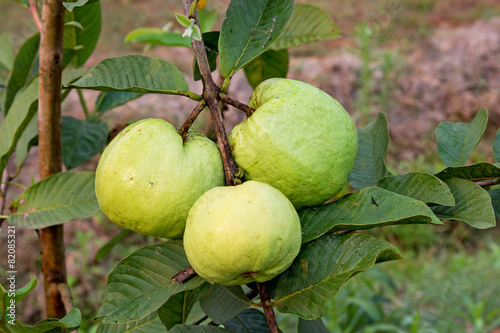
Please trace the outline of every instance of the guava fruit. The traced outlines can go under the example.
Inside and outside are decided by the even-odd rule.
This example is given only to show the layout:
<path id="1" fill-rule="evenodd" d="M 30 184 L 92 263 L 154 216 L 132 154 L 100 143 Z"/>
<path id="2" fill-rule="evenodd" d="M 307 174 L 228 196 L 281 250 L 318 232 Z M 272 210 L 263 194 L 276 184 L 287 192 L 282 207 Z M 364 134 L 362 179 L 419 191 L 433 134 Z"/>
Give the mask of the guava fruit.
<path id="1" fill-rule="evenodd" d="M 337 101 L 325 92 L 309 84 L 295 80 L 274 78 L 262 82 L 255 90 L 247 104 L 256 110 L 248 119 L 234 127 L 230 134 L 230 142 L 237 164 L 245 170 L 245 179 L 261 181 L 271 185 L 286 195 L 297 209 L 306 206 L 314 206 L 323 203 L 341 191 L 353 166 L 357 151 L 357 132 L 351 117 Z"/>
<path id="2" fill-rule="evenodd" d="M 210 188 L 225 185 L 223 166 L 220 152 L 215 144 L 199 132 L 191 131 L 186 135 L 185 142 L 170 123 L 161 119 L 144 119 L 129 126 L 119 133 L 105 149 L 100 159 L 96 172 L 95 189 L 98 202 L 102 210 L 109 219 L 118 226 L 147 235 L 169 238 L 178 238 L 182 237 L 189 210 L 197 199 Z"/>
<path id="3" fill-rule="evenodd" d="M 210 281 L 224 285 L 239 285 L 257 281 L 262 282 L 272 279 L 289 267 L 299 252 L 302 238 L 299 217 L 291 202 L 278 190 L 267 184 L 255 181 L 249 181 L 240 185 L 213 188 L 201 196 L 190 210 L 184 236 L 184 246 L 189 263 L 200 276 Z"/>

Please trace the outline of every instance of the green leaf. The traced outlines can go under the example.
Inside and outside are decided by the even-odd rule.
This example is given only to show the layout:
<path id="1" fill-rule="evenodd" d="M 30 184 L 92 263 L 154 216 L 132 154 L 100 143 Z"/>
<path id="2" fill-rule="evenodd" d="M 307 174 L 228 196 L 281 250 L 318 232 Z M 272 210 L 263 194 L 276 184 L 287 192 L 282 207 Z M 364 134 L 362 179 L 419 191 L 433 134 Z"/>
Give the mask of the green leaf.
<path id="1" fill-rule="evenodd" d="M 37 284 L 37 280 L 36 276 L 32 276 L 34 277 L 24 286 L 20 288 L 15 291 L 15 302 L 16 304 L 27 296 L 36 288 Z"/>
<path id="2" fill-rule="evenodd" d="M 120 243 L 123 238 L 132 232 L 133 231 L 127 230 L 122 230 L 97 251 L 96 256 L 95 254 L 94 262 L 98 262 L 109 254 L 116 244 Z"/>
<path id="3" fill-rule="evenodd" d="M 489 195 L 490 195 L 491 199 L 492 206 L 494 210 L 496 216 L 500 218 L 500 189 L 495 189 L 488 191 Z"/>
<path id="4" fill-rule="evenodd" d="M 459 178 L 469 180 L 474 182 L 494 178 L 500 177 L 500 164 L 492 164 L 483 162 L 476 164 L 467 166 L 459 167 L 449 167 L 436 174 L 435 176 L 440 179 L 445 181 L 452 178 Z"/>
<path id="5" fill-rule="evenodd" d="M 200 288 L 197 288 L 193 290 L 188 290 L 177 294 L 171 297 L 163 306 L 158 309 L 158 315 L 162 323 L 169 329 L 173 327 L 178 324 L 184 324 L 186 321 L 190 312 L 194 305 L 197 301 L 200 293 Z"/>
<path id="6" fill-rule="evenodd" d="M 288 50 L 284 49 L 279 51 L 269 50 L 261 54 L 245 66 L 244 69 L 247 80 L 254 89 L 262 82 L 270 78 L 285 78 L 288 72 L 289 62 Z"/>
<path id="7" fill-rule="evenodd" d="M 215 71 L 217 67 L 217 58 L 219 54 L 218 51 L 218 42 L 220 34 L 217 30 L 212 32 L 208 32 L 203 34 L 203 38 L 208 61 L 211 72 Z M 199 68 L 196 57 L 194 57 L 194 65 L 193 72 L 195 81 L 201 80 L 201 76 Z"/>
<path id="8" fill-rule="evenodd" d="M 70 25 L 65 26 L 64 31 L 64 49 L 71 49 L 75 51 L 72 61 L 76 67 L 81 67 L 91 55 L 97 44 L 101 30 L 101 9 L 99 0 L 80 7 L 78 6 L 73 6 L 72 11 L 65 14 L 65 22 L 79 22 L 83 29 Z"/>
<path id="9" fill-rule="evenodd" d="M 38 79 L 34 79 L 25 90 L 18 95 L 11 107 L 10 111 L 4 119 L 0 126 L 0 174 L 2 174 L 8 161 L 14 150 L 20 137 L 36 113 L 37 109 L 38 87 Z"/>
<path id="10" fill-rule="evenodd" d="M 8 287 L 7 291 L 0 283 L 0 323 L 3 317 L 8 320 L 12 320 L 16 318 L 9 315 L 10 311 L 6 312 L 6 308 L 11 308 L 25 297 L 30 294 L 33 289 L 37 286 L 37 280 L 35 276 L 24 286 L 14 291 L 11 290 L 10 284 L 15 281 L 16 278 L 14 274 L 14 280 L 10 280 L 11 277 L 7 271 L 5 278 Z M 11 299 L 15 302 L 12 304 Z M 10 267 L 9 267 L 9 269 L 15 269 Z"/>
<path id="11" fill-rule="evenodd" d="M 55 332 L 60 333 L 69 333 L 74 331 L 80 326 L 81 322 L 81 314 L 80 310 L 76 308 L 72 308 L 70 312 L 66 316 L 61 319 L 46 319 L 39 322 L 33 326 L 25 324 L 21 322 L 16 320 L 15 325 L 7 325 L 13 333 L 51 333 Z"/>
<path id="12" fill-rule="evenodd" d="M 431 203 L 448 206 L 453 206 L 455 203 L 454 198 L 446 184 L 435 176 L 424 172 L 411 172 L 403 175 L 394 175 L 385 177 L 379 180 L 376 185 L 381 188 L 427 203 Z"/>
<path id="13" fill-rule="evenodd" d="M 85 5 L 93 3 L 98 1 L 100 0 L 79 0 L 75 2 L 63 2 L 63 4 L 69 12 L 72 12 L 74 8 L 81 7 L 85 6 Z"/>
<path id="14" fill-rule="evenodd" d="M 231 332 L 235 333 L 233 331 L 218 327 L 212 326 L 189 325 L 188 325 L 176 325 L 173 329 L 168 332 L 175 333 L 227 333 Z"/>
<path id="15" fill-rule="evenodd" d="M 228 329 L 236 333 L 269 333 L 270 331 L 266 318 L 263 312 L 256 309 L 246 309 L 234 318 L 224 323 L 224 326 Z M 280 329 L 279 332 L 283 332 Z"/>
<path id="16" fill-rule="evenodd" d="M 351 186 L 356 189 L 360 189 L 369 186 L 375 185 L 378 180 L 389 175 L 385 162 L 385 159 L 389 143 L 389 136 L 386 117 L 384 113 L 380 113 L 376 119 L 364 127 L 358 130 L 358 150 L 354 165 L 349 175 L 348 180 Z"/>
<path id="17" fill-rule="evenodd" d="M 223 323 L 229 320 L 251 305 L 251 303 L 243 290 L 240 286 L 222 286 L 215 283 L 205 294 L 201 299 L 200 302 L 201 307 L 206 314 L 217 324 Z"/>
<path id="18" fill-rule="evenodd" d="M 221 74 L 225 77 L 229 77 L 251 60 L 271 47 L 283 30 L 291 16 L 294 4 L 293 0 L 282 0 L 274 1 L 266 0 L 246 1 L 232 0 L 229 5 L 221 29 L 221 34 L 219 42 Z"/>
<path id="19" fill-rule="evenodd" d="M 140 333 L 162 333 L 166 331 L 166 327 L 162 323 L 158 316 L 156 310 L 149 315 L 139 320 L 118 324 L 105 324 L 101 323 L 98 327 L 96 333 L 117 333 L 121 332 Z"/>
<path id="20" fill-rule="evenodd" d="M 82 120 L 67 116 L 62 116 L 62 152 L 63 162 L 67 170 L 69 170 L 81 164 L 102 151 L 106 144 L 109 132 L 108 125 L 101 120 Z"/>
<path id="21" fill-rule="evenodd" d="M 193 28 L 192 35 L 191 33 L 191 38 L 198 41 L 201 41 L 201 32 L 200 28 L 196 25 L 194 25 Z"/>
<path id="22" fill-rule="evenodd" d="M 16 2 L 17 2 L 26 8 L 29 9 L 29 5 L 28 0 L 16 0 Z"/>
<path id="23" fill-rule="evenodd" d="M 302 242 L 305 243 L 320 237 L 326 233 L 331 233 L 346 230 L 360 230 L 389 225 L 408 224 L 433 224 L 442 225 L 443 223 L 438 220 L 429 207 L 420 201 L 376 187 L 369 187 L 358 191 L 350 195 L 319 207 L 304 209 L 299 214 L 301 222 L 303 235 Z"/>
<path id="24" fill-rule="evenodd" d="M 84 28 L 79 22 L 75 21 L 70 21 L 72 22 L 67 22 L 66 21 L 65 26 L 72 26 L 77 28 L 81 30 L 84 30 Z"/>
<path id="25" fill-rule="evenodd" d="M 493 146 L 494 153 L 494 157 L 496 162 L 500 162 L 500 129 L 499 129 L 496 134 L 495 140 Z"/>
<path id="26" fill-rule="evenodd" d="M 24 87 L 28 80 L 31 69 L 37 57 L 40 40 L 40 36 L 38 33 L 26 40 L 17 53 L 14 61 L 13 68 L 8 79 L 5 90 L 4 111 L 4 115 L 7 114 L 12 104 L 17 93 Z"/>
<path id="27" fill-rule="evenodd" d="M 340 36 L 340 30 L 334 23 L 331 17 L 324 11 L 320 8 L 309 4 L 296 4 L 293 13 L 284 30 L 272 47 L 275 50 L 286 49 L 299 46 L 305 44 L 326 39 L 333 39 Z"/>
<path id="28" fill-rule="evenodd" d="M 470 181 L 457 178 L 453 178 L 445 181 L 455 198 L 456 205 L 451 207 L 445 206 L 434 206 L 432 209 L 438 218 L 445 220 L 452 220 L 465 222 L 475 228 L 483 229 L 492 227 L 496 225 L 495 214 L 492 205 L 491 198 L 487 191 L 482 188 L 478 185 Z"/>
<path id="29" fill-rule="evenodd" d="M 158 28 L 139 28 L 130 32 L 125 38 L 125 42 L 139 43 L 139 42 L 152 44 L 153 45 L 172 46 L 176 46 L 191 47 L 191 39 L 188 37 L 182 37 L 182 33 L 172 32 L 168 32 Z"/>
<path id="30" fill-rule="evenodd" d="M 302 318 L 299 318 L 298 327 L 298 333 L 327 333 L 329 332 L 324 323 L 321 319 L 313 320 L 306 320 Z"/>
<path id="31" fill-rule="evenodd" d="M 6 33 L 2 33 L 0 36 L 0 64 L 8 70 L 11 71 L 14 63 L 14 52 L 10 41 Z"/>
<path id="32" fill-rule="evenodd" d="M 144 95 L 141 93 L 119 92 L 102 92 L 99 96 L 96 101 L 96 105 L 94 111 L 96 113 L 103 113 L 109 110 L 127 103 Z"/>
<path id="33" fill-rule="evenodd" d="M 9 223 L 19 227 L 31 229 L 37 229 L 66 222 L 78 218 L 86 218 L 95 215 L 99 210 L 94 188 L 95 174 L 91 172 L 81 172 L 77 173 L 65 172 L 53 175 L 31 186 L 18 197 L 11 205 L 16 209 L 8 218 Z"/>
<path id="34" fill-rule="evenodd" d="M 176 19 L 179 24 L 186 28 L 192 25 L 193 23 L 189 18 L 181 14 L 177 13 L 175 13 Z"/>
<path id="35" fill-rule="evenodd" d="M 330 235 L 305 245 L 289 269 L 282 274 L 278 281 L 275 294 L 274 303 L 280 312 L 296 314 L 305 319 L 313 320 L 321 317 L 324 304 L 334 297 L 338 291 L 349 278 L 363 271 L 370 269 L 377 263 L 401 259 L 398 249 L 389 243 L 365 234 L 350 233 L 342 235 Z"/>
<path id="36" fill-rule="evenodd" d="M 140 55 L 129 55 L 120 57 L 105 59 L 95 66 L 84 76 L 73 84 L 67 85 L 63 88 L 84 88 L 102 91 L 117 91 L 143 93 L 181 94 L 189 91 L 189 87 L 182 73 L 173 65 L 163 60 L 156 58 L 152 58 Z"/>
<path id="37" fill-rule="evenodd" d="M 210 31 L 217 22 L 218 19 L 216 10 L 198 10 L 197 13 L 201 31 L 203 33 Z"/>
<path id="38" fill-rule="evenodd" d="M 443 122 L 439 124 L 436 130 L 438 153 L 447 166 L 461 166 L 465 164 L 472 152 L 478 144 L 485 130 L 488 118 L 488 113 L 486 109 L 482 108 L 471 123 L 465 123 Z"/>
<path id="39" fill-rule="evenodd" d="M 104 299 L 98 312 L 97 317 L 105 316 L 102 323 L 121 323 L 140 319 L 157 310 L 174 294 L 184 291 L 194 289 L 201 285 L 204 281 L 201 277 L 197 276 L 184 283 L 176 283 L 172 278 L 175 274 L 189 266 L 181 241 L 171 241 L 161 244 L 144 247 L 136 251 L 119 262 L 110 273 Z"/>

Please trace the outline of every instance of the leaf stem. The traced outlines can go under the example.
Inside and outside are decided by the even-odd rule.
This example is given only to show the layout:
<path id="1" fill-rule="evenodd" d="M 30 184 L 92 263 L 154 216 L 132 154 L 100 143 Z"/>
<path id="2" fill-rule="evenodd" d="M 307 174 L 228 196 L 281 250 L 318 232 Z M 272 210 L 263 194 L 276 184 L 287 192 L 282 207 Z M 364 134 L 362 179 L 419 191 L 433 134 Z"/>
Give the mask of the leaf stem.
<path id="1" fill-rule="evenodd" d="M 88 107 L 85 100 L 82 92 L 81 89 L 76 89 L 79 97 L 80 103 L 82 106 L 85 116 L 86 119 L 89 119 L 90 115 Z"/>
<path id="2" fill-rule="evenodd" d="M 39 16 L 35 5 L 33 1 L 34 0 L 28 0 L 29 4 L 29 8 L 31 13 L 33 17 L 39 33 L 41 33 L 41 25 Z"/>
<path id="3" fill-rule="evenodd" d="M 226 103 L 235 107 L 240 110 L 244 111 L 249 118 L 255 111 L 256 110 L 243 103 L 239 101 L 233 99 L 223 93 L 220 93 L 221 100 L 225 103 Z"/>
<path id="4" fill-rule="evenodd" d="M 269 292 L 268 294 L 265 284 L 257 282 L 257 286 L 264 311 L 269 328 L 271 333 L 279 333 L 279 331 L 275 315 L 271 304 Z"/>
<path id="5" fill-rule="evenodd" d="M 182 126 L 179 131 L 180 136 L 184 139 L 190 128 L 198 116 L 205 107 L 206 103 L 203 99 L 193 110 Z"/>

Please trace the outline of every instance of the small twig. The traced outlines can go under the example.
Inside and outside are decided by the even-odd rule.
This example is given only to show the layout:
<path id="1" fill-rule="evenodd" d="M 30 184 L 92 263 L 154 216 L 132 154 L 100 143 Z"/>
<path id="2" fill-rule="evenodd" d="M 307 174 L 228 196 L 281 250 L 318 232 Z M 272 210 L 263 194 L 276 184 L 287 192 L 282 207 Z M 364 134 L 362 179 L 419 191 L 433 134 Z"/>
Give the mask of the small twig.
<path id="1" fill-rule="evenodd" d="M 90 115 L 88 107 L 83 95 L 82 91 L 80 89 L 76 89 L 79 97 L 80 103 L 83 109 L 85 116 L 86 119 L 89 119 Z"/>
<path id="2" fill-rule="evenodd" d="M 0 187 L 0 195 L 2 199 L 2 202 L 0 208 L 0 228 L 4 220 L 8 219 L 8 215 L 3 215 L 4 212 L 7 199 L 7 194 L 9 187 L 9 186 L 11 183 L 12 178 L 7 175 L 7 179 L 6 180 L 3 184 L 5 184 L 3 191 L 2 191 Z"/>
<path id="3" fill-rule="evenodd" d="M 279 331 L 275 315 L 273 309 L 271 305 L 270 297 L 269 293 L 268 293 L 264 283 L 262 283 L 256 282 L 262 304 L 266 318 L 270 331 L 270 333 L 279 333 Z"/>
<path id="4" fill-rule="evenodd" d="M 493 178 L 495 179 L 490 179 L 474 182 L 478 185 L 482 187 L 487 187 L 499 184 L 500 182 L 500 178 Z"/>
<path id="5" fill-rule="evenodd" d="M 226 103 L 235 107 L 240 110 L 244 111 L 249 118 L 255 111 L 256 110 L 243 103 L 233 99 L 226 95 L 222 93 L 220 95 L 221 100 Z"/>
<path id="6" fill-rule="evenodd" d="M 39 32 L 40 34 L 41 32 L 41 24 L 39 16 L 35 5 L 33 1 L 34 0 L 28 0 L 29 4 L 29 8 L 32 15 L 35 21 L 35 23 Z"/>
<path id="7" fill-rule="evenodd" d="M 190 279 L 196 276 L 197 274 L 191 266 L 186 269 L 177 273 L 171 278 L 176 282 L 184 283 L 186 282 Z"/>
<path id="8" fill-rule="evenodd" d="M 206 103 L 203 99 L 193 110 L 182 126 L 179 131 L 180 136 L 184 139 L 186 134 L 187 134 L 191 126 L 194 122 L 198 116 L 205 107 Z"/>
<path id="9" fill-rule="evenodd" d="M 209 318 L 206 314 L 205 316 L 193 323 L 193 325 L 199 325 L 204 321 Z"/>

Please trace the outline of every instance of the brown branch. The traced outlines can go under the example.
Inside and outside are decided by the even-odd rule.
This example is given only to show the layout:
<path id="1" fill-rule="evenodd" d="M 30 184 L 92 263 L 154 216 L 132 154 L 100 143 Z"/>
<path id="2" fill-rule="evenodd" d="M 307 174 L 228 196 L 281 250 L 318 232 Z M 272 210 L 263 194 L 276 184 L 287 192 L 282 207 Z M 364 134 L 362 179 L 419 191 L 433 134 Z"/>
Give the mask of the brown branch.
<path id="1" fill-rule="evenodd" d="M 239 101 L 233 99 L 226 95 L 221 93 L 220 96 L 222 101 L 245 112 L 248 117 L 250 117 L 255 111 L 256 110 L 243 103 Z"/>
<path id="2" fill-rule="evenodd" d="M 500 178 L 495 178 L 491 179 L 488 179 L 480 181 L 474 182 L 478 185 L 482 187 L 487 187 L 499 184 L 500 182 Z"/>
<path id="3" fill-rule="evenodd" d="M 186 269 L 175 274 L 172 278 L 175 282 L 184 283 L 188 281 L 190 279 L 196 276 L 197 274 L 191 266 Z"/>
<path id="4" fill-rule="evenodd" d="M 219 88 L 214 82 L 210 71 L 203 40 L 200 41 L 192 40 L 192 44 L 199 67 L 202 78 L 203 86 L 203 97 L 209 107 L 213 123 L 215 128 L 218 141 L 218 145 L 221 152 L 227 185 L 236 185 L 242 182 L 238 177 L 242 172 L 236 163 L 234 159 L 230 148 L 222 119 L 222 115 L 219 106 Z M 182 0 L 184 10 L 186 15 L 189 15 L 189 10 L 193 0 Z M 194 17 L 197 26 L 199 26 L 197 15 L 195 10 Z"/>
<path id="5" fill-rule="evenodd" d="M 198 116 L 205 107 L 206 103 L 203 99 L 193 110 L 182 126 L 179 131 L 180 136 L 184 139 L 186 134 L 187 134 L 191 126 L 194 122 Z"/>
<path id="6" fill-rule="evenodd" d="M 41 33 L 42 30 L 39 16 L 35 5 L 33 1 L 34 0 L 28 0 L 29 4 L 29 8 L 31 13 L 33 17 L 39 33 Z"/>
<path id="7" fill-rule="evenodd" d="M 268 293 L 265 285 L 266 284 L 257 282 L 257 286 L 264 311 L 266 318 L 270 331 L 270 333 L 279 333 L 279 331 L 275 315 L 272 307 L 271 304 L 269 293 Z"/>
<path id="8" fill-rule="evenodd" d="M 61 143 L 61 85 L 64 20 L 65 10 L 62 0 L 44 0 L 42 7 L 42 23 L 40 51 L 40 72 L 38 121 L 39 143 L 39 166 L 40 178 L 43 179 L 62 170 Z M 71 307 L 71 297 L 61 294 L 61 284 L 67 284 L 63 234 L 63 225 L 58 225 L 41 229 L 40 240 L 46 308 L 46 317 L 61 318 L 66 314 L 66 307 Z"/>

